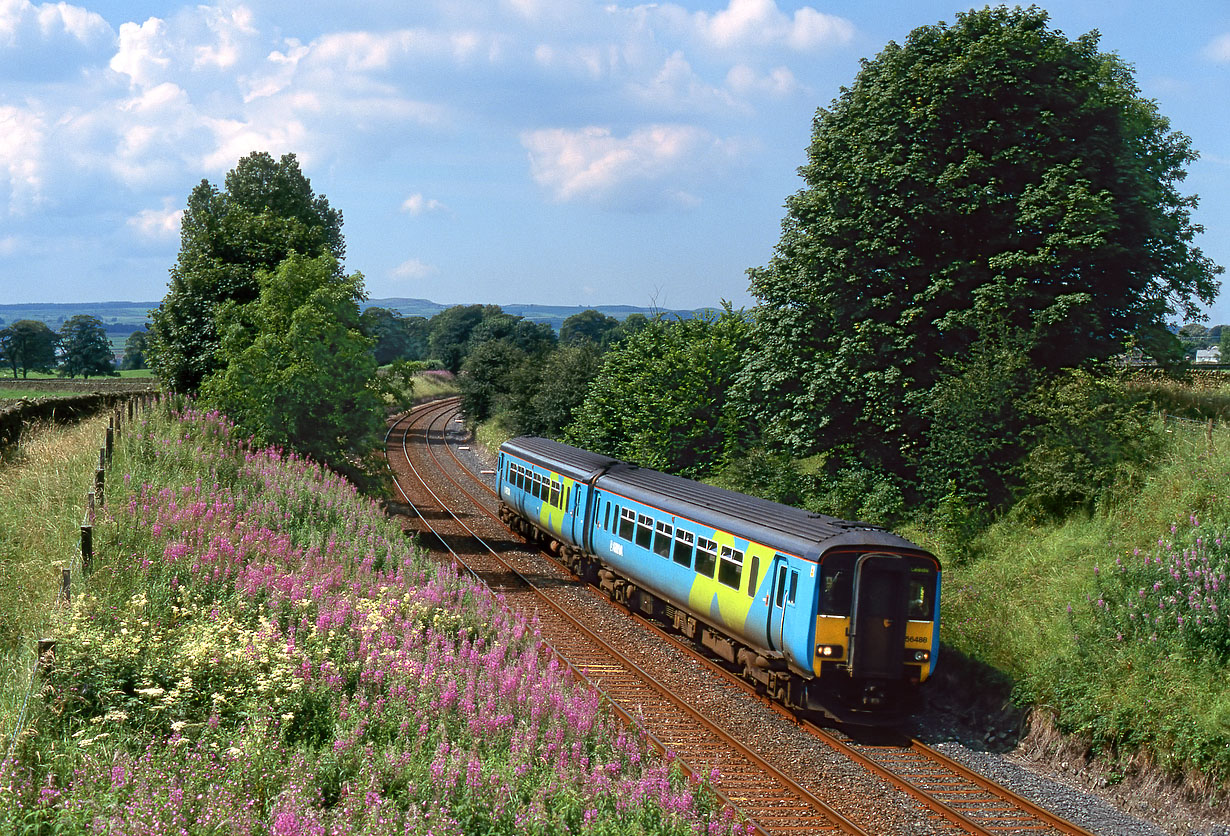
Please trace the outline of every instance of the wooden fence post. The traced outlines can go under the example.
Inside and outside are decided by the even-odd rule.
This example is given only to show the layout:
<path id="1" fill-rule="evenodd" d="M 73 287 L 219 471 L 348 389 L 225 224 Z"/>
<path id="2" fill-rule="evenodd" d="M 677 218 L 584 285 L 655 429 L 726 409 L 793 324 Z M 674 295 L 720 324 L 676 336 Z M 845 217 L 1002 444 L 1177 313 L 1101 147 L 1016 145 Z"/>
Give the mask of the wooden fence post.
<path id="1" fill-rule="evenodd" d="M 110 424 L 106 429 L 105 434 L 105 444 L 104 448 L 105 456 L 105 461 L 109 463 L 113 457 L 114 435 L 114 422 L 113 418 Z"/>
<path id="2" fill-rule="evenodd" d="M 92 524 L 84 524 L 80 527 L 81 537 L 81 542 L 80 546 L 82 567 L 83 576 L 89 575 L 92 570 L 93 544 L 92 539 Z"/>
<path id="3" fill-rule="evenodd" d="M 71 602 L 71 570 L 65 566 L 62 570 L 61 587 L 61 594 L 62 602 L 67 605 Z"/>

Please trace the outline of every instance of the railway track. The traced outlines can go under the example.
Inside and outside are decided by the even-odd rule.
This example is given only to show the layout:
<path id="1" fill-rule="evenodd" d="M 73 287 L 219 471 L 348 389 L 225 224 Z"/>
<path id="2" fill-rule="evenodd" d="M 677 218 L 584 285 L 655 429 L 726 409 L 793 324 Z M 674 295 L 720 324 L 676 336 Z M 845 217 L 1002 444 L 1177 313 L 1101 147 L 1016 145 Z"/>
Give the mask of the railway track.
<path id="1" fill-rule="evenodd" d="M 406 463 L 413 478 L 398 480 L 398 489 L 456 560 L 525 612 L 537 612 L 544 638 L 578 674 L 599 689 L 626 720 L 643 728 L 662 751 L 674 753 L 690 771 L 704 775 L 717 769 L 716 789 L 725 800 L 740 811 L 763 833 L 864 833 L 829 805 L 671 693 L 671 688 L 656 683 L 653 677 L 559 607 L 545 589 L 572 575 L 556 563 L 560 578 L 530 581 L 474 530 L 503 531 L 499 539 L 508 546 L 508 533 L 496 516 L 498 500 L 493 489 L 461 462 L 454 447 L 444 442 L 447 429 L 458 421 L 456 400 L 419 407 L 390 430 L 385 450 Z M 857 763 L 919 805 L 936 833 L 1092 835 L 916 741 L 866 742 L 803 721 L 801 727 L 836 752 Z M 613 603 L 663 639 L 698 657 L 698 662 L 736 688 L 762 699 L 748 684 L 677 637 Z M 455 514 L 429 486 L 428 476 L 415 465 L 411 449 L 465 498 L 469 507 Z M 778 705 L 764 700 L 772 709 L 799 722 Z"/>

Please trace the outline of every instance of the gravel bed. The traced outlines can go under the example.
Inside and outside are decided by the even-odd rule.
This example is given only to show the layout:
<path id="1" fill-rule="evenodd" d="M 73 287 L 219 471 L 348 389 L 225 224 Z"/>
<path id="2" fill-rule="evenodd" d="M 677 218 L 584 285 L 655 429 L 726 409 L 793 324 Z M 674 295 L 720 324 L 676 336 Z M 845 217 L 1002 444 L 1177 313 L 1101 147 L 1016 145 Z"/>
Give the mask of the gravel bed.
<path id="1" fill-rule="evenodd" d="M 733 684 L 718 679 L 682 651 L 636 624 L 590 587 L 564 583 L 557 588 L 558 600 L 572 611 L 583 613 L 588 623 L 622 653 L 675 690 L 709 717 L 718 718 L 728 731 L 869 832 L 921 836 L 954 832 L 951 826 L 919 808 L 912 800 L 838 754 L 812 735 Z M 1026 763 L 1010 751 L 990 751 L 1009 748 L 992 730 L 970 727 L 942 710 L 924 709 L 907 730 L 942 753 L 1099 836 L 1167 836 L 1167 830 L 1126 812 L 1088 790 L 1042 774 L 1046 765 Z M 448 439 L 461 458 L 465 466 L 494 489 L 495 475 L 480 472 L 494 469 L 496 457 L 473 442 L 459 424 L 449 424 Z M 559 566 L 534 553 L 520 550 L 507 556 L 537 576 L 564 576 Z M 1203 836 L 1230 836 L 1230 827 L 1217 826 L 1198 832 Z M 487 523 L 481 533 L 499 537 L 496 525 Z M 991 746 L 981 745 L 989 737 Z"/>

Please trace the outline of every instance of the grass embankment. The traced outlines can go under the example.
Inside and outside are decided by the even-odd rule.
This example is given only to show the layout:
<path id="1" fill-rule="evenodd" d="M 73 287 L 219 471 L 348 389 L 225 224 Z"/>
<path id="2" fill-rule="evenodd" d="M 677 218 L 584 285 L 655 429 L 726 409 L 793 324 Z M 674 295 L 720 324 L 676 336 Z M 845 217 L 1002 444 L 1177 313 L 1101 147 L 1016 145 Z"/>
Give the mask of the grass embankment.
<path id="1" fill-rule="evenodd" d="M 619 729 L 594 692 L 572 680 L 537 638 L 532 624 L 508 612 L 483 588 L 415 554 L 402 533 L 348 483 L 293 455 L 248 449 L 218 415 L 155 416 L 122 434 L 110 472 L 108 504 L 95 529 L 96 568 L 68 609 L 53 618 L 58 644 L 10 761 L 0 763 L 0 832 L 290 833 L 694 833 L 738 830 L 707 793 L 651 754 L 644 739 Z M 72 543 L 77 524 L 31 499 L 20 508 L 22 527 L 61 531 L 50 542 L 53 554 Z M 70 481 L 72 496 L 88 481 L 88 467 Z M 13 706 L 5 705 L 4 728 L 13 729 Z M 29 472 L 13 476 L 19 482 L 46 477 Z"/>
<path id="2" fill-rule="evenodd" d="M 69 397 L 81 394 L 80 392 L 64 390 L 35 390 L 27 389 L 7 388 L 0 384 L 0 400 L 8 400 L 27 399 L 39 397 Z"/>
<path id="3" fill-rule="evenodd" d="M 119 378 L 107 376 L 92 376 L 88 378 L 80 377 L 65 377 L 53 372 L 30 372 L 23 377 L 19 376 L 15 379 L 44 380 L 67 380 L 99 382 L 104 384 L 108 381 L 114 381 L 118 379 L 139 379 L 154 378 L 153 369 L 137 369 L 135 370 L 119 370 Z"/>
<path id="4" fill-rule="evenodd" d="M 1010 518 L 993 525 L 971 546 L 972 559 L 946 563 L 942 635 L 946 644 L 1013 677 L 1019 703 L 1051 714 L 1060 729 L 1088 742 L 1091 751 L 1120 771 L 1156 766 L 1177 779 L 1186 779 L 1194 796 L 1225 799 L 1230 792 L 1230 584 L 1230 428 L 1220 427 L 1209 444 L 1203 426 L 1177 423 L 1168 427 L 1163 457 L 1103 501 L 1096 513 L 1080 515 L 1058 524 L 1032 524 Z"/>

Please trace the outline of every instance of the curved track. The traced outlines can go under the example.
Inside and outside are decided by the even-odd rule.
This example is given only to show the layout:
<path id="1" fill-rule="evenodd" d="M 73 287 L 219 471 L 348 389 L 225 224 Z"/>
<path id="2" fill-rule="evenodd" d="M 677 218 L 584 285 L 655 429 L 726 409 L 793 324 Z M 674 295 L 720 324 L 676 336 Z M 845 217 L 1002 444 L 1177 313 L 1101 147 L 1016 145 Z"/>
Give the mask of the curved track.
<path id="1" fill-rule="evenodd" d="M 628 709 L 640 712 L 636 721 L 664 751 L 672 751 L 691 771 L 703 773 L 716 765 L 722 776 L 716 784 L 720 793 L 765 833 L 863 832 L 749 750 L 737 756 L 723 754 L 722 746 L 740 747 L 735 740 L 670 694 L 669 689 L 655 686 L 651 677 L 561 610 L 544 590 L 534 587 L 533 599 L 513 604 L 528 612 L 537 611 L 546 641 L 584 678 L 594 684 L 629 722 L 634 722 Z M 481 520 L 489 531 L 492 519 L 503 533 L 500 545 L 526 548 L 498 522 L 496 492 L 462 463 L 452 445 L 445 443 L 445 429 L 461 419 L 455 398 L 418 407 L 391 428 L 386 440 L 386 452 L 407 465 L 414 479 L 393 479 L 424 525 L 462 565 L 504 595 L 521 592 L 530 581 L 521 576 L 476 533 L 472 524 Z M 813 735 L 908 795 L 951 831 L 974 834 L 1091 834 L 968 769 L 918 741 L 859 742 L 837 731 L 801 722 Z M 648 629 L 697 657 L 705 667 L 753 695 L 755 689 L 678 637 L 616 604 L 620 611 L 637 619 Z M 469 508 L 457 515 L 431 489 L 411 456 L 412 442 L 417 455 L 464 497 Z M 561 622 L 546 630 L 544 610 Z M 445 518 L 458 526 L 450 534 Z M 657 695 L 649 701 L 646 689 L 656 690 Z M 436 451 L 442 447 L 448 455 L 442 460 Z M 560 565 L 560 577 L 573 577 Z M 788 713 L 779 706 L 769 702 L 775 711 Z"/>
<path id="2" fill-rule="evenodd" d="M 727 803 L 747 816 L 762 834 L 866 834 L 861 829 L 715 725 L 657 683 L 654 678 L 556 605 L 548 594 L 508 562 L 460 517 L 432 519 L 448 508 L 420 475 L 408 454 L 409 439 L 420 434 L 403 430 L 401 421 L 390 429 L 385 448 L 399 446 L 419 484 L 409 485 L 395 474 L 398 490 L 458 560 L 511 604 L 525 612 L 535 612 L 541 635 L 573 672 L 601 692 L 624 721 L 642 728 L 661 752 L 673 755 L 687 772 L 710 777 L 717 792 Z M 456 408 L 430 406 L 411 414 L 420 420 L 429 419 L 420 437 L 427 442 Z M 453 540 L 460 531 L 468 532 L 482 548 L 458 550 Z M 434 507 L 422 507 L 424 493 L 435 501 Z"/>

